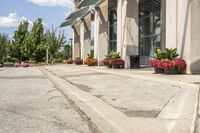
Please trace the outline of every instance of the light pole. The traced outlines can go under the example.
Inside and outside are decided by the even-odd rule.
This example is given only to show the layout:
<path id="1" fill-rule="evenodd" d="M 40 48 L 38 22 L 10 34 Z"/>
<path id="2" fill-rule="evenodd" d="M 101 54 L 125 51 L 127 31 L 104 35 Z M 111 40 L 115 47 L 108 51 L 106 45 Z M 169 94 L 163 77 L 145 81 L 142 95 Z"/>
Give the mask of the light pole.
<path id="1" fill-rule="evenodd" d="M 49 53 L 48 46 L 47 44 L 46 53 L 46 64 L 47 66 L 49 61 L 47 60 L 49 59 L 48 55 Z"/>
<path id="2" fill-rule="evenodd" d="M 68 39 L 70 40 L 71 48 L 70 47 L 71 52 L 70 50 L 70 54 L 71 60 L 73 58 L 72 53 L 72 43 L 73 39 L 72 38 Z"/>

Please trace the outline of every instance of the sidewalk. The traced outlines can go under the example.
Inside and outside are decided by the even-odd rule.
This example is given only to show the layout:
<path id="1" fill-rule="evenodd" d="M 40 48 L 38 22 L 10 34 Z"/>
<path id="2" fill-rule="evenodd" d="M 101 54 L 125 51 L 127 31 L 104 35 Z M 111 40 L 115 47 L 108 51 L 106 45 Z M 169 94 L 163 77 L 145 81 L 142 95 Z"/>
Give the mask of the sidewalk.
<path id="1" fill-rule="evenodd" d="M 196 115 L 197 105 L 199 86 L 189 83 L 198 83 L 199 76 L 195 75 L 172 75 L 174 76 L 158 75 L 152 74 L 152 71 L 148 69 L 136 70 L 119 70 L 107 69 L 104 67 L 92 67 L 68 65 L 61 65 L 57 66 L 52 66 L 44 67 L 49 71 L 43 70 L 49 77 L 51 81 L 61 87 L 62 91 L 67 93 L 66 94 L 83 110 L 100 129 L 106 132 L 111 131 L 110 128 L 114 131 L 125 132 L 133 132 L 142 133 L 150 131 L 156 133 L 156 132 L 161 133 L 169 132 L 186 133 L 193 132 L 196 119 Z M 72 85 L 71 90 L 65 90 L 65 85 Z M 102 125 L 102 122 L 107 123 L 106 125 Z M 140 85 L 143 84 L 143 89 Z M 117 108 L 119 107 L 125 107 L 123 108 Z M 129 112 L 126 112 L 127 108 Z"/>

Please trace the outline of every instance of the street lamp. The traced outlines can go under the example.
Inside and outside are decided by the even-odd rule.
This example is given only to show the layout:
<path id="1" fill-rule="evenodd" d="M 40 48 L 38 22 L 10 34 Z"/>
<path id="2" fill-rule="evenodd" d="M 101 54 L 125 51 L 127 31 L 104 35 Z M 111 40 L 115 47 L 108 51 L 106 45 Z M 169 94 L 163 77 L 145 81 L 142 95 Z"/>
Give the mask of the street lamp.
<path id="1" fill-rule="evenodd" d="M 71 38 L 69 38 L 71 46 L 70 51 L 71 49 L 70 53 L 71 59 L 73 58 L 72 55 L 72 43 L 73 39 Z"/>

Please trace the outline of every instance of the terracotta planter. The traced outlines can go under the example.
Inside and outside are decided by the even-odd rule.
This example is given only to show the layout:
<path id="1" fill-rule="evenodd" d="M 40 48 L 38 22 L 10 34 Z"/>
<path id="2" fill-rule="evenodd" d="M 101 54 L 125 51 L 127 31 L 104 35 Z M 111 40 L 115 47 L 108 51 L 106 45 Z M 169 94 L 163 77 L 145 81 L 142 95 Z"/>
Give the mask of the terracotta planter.
<path id="1" fill-rule="evenodd" d="M 177 68 L 172 68 L 174 69 L 164 69 L 165 74 L 168 75 L 180 74 L 180 73 Z"/>
<path id="2" fill-rule="evenodd" d="M 158 68 L 154 68 L 155 72 L 155 74 L 159 74 L 164 73 L 164 69 Z"/>

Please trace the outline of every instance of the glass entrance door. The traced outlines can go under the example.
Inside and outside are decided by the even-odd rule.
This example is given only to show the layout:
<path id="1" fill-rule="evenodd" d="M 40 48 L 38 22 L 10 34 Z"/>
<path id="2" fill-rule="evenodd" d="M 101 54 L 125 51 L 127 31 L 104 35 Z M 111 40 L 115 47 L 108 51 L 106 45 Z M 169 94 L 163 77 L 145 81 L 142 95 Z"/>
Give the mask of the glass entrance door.
<path id="1" fill-rule="evenodd" d="M 147 66 L 149 61 L 154 55 L 156 49 L 162 47 L 161 40 L 161 0 L 140 0 L 139 5 L 139 45 L 140 63 L 142 65 Z"/>

